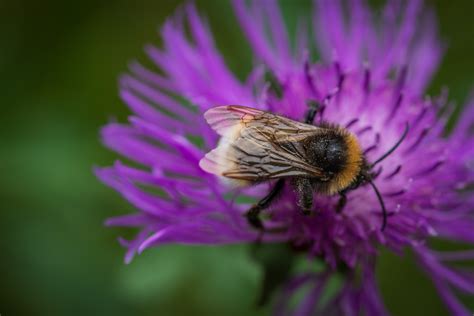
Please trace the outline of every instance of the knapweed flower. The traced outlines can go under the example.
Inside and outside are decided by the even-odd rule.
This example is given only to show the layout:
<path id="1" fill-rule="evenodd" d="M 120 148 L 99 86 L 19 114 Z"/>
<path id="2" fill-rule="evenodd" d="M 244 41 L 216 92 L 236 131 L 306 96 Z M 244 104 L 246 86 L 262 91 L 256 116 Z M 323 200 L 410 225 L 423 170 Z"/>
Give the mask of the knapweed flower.
<path id="1" fill-rule="evenodd" d="M 264 226 L 280 228 L 261 237 L 263 243 L 288 243 L 306 252 L 311 259 L 324 261 L 326 268 L 321 271 L 298 275 L 284 286 L 276 306 L 276 313 L 304 315 L 314 314 L 387 315 L 377 287 L 374 269 L 379 251 L 382 247 L 399 254 L 408 249 L 413 252 L 421 268 L 432 280 L 442 299 L 454 315 L 471 315 L 454 293 L 474 294 L 474 274 L 452 263 L 474 259 L 474 250 L 444 252 L 430 248 L 429 241 L 435 238 L 469 244 L 474 244 L 474 195 L 469 192 L 474 180 L 474 139 L 472 130 L 474 104 L 468 105 L 455 129 L 446 136 L 445 127 L 447 115 L 445 94 L 432 99 L 422 95 L 442 56 L 443 47 L 438 40 L 434 13 L 423 8 L 420 1 L 389 1 L 376 19 L 363 1 L 315 1 L 312 28 L 320 58 L 315 61 L 311 54 L 309 34 L 303 26 L 298 31 L 292 46 L 276 1 L 236 1 L 232 2 L 237 17 L 254 53 L 257 64 L 244 83 L 232 74 L 217 50 L 208 26 L 191 4 L 164 24 L 161 33 L 164 44 L 162 48 L 147 46 L 146 51 L 161 72 L 148 70 L 137 63 L 131 64 L 131 73 L 120 78 L 120 95 L 133 113 L 128 124 L 111 123 L 101 131 L 105 145 L 134 162 L 133 166 L 118 162 L 112 167 L 98 169 L 96 173 L 101 180 L 118 191 L 137 208 L 137 213 L 108 220 L 107 225 L 138 227 L 142 230 L 134 240 L 120 240 L 128 250 L 125 261 L 129 262 L 135 253 L 166 243 L 205 244 L 254 243 L 261 233 L 248 223 L 244 215 L 252 204 L 238 196 L 262 198 L 271 187 L 268 183 L 236 190 L 199 167 L 199 162 L 208 151 L 216 147 L 218 136 L 204 121 L 203 112 L 218 105 L 243 105 L 285 116 L 294 120 L 303 120 L 309 99 L 324 104 L 323 119 L 347 128 L 357 136 L 369 162 L 378 158 L 398 141 L 408 122 L 409 132 L 401 146 L 379 165 L 375 181 L 383 197 L 389 216 L 385 230 L 380 230 L 382 217 L 379 202 L 370 187 L 364 186 L 350 192 L 345 209 L 339 213 L 335 211 L 337 197 L 316 196 L 314 200 L 314 216 L 308 217 L 299 212 L 292 187 L 287 186 L 278 202 L 265 212 Z M 332 273 L 342 273 L 344 281 L 338 292 L 323 304 L 319 300 Z M 289 298 L 302 285 L 310 285 L 311 289 L 296 308 L 290 308 Z"/>

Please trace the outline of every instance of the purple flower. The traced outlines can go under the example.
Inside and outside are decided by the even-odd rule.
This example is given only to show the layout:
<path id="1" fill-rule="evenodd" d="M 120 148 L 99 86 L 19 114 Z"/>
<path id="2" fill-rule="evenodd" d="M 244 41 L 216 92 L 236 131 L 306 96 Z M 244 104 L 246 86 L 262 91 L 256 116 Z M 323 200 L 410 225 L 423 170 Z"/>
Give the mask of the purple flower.
<path id="1" fill-rule="evenodd" d="M 381 246 L 399 254 L 408 249 L 414 253 L 420 267 L 432 280 L 441 298 L 454 315 L 471 315 L 453 293 L 459 291 L 474 295 L 474 274 L 451 263 L 474 260 L 474 250 L 444 252 L 430 248 L 428 241 L 435 238 L 469 244 L 474 243 L 474 195 L 468 192 L 474 181 L 474 139 L 472 129 L 474 118 L 474 102 L 468 105 L 455 129 L 447 136 L 443 136 L 448 115 L 445 93 L 436 98 L 423 97 L 423 93 L 442 56 L 443 46 L 438 41 L 434 13 L 422 8 L 421 1 L 409 1 L 405 7 L 398 0 L 388 1 L 380 17 L 375 18 L 363 1 L 350 1 L 347 5 L 331 0 L 315 1 L 313 30 L 321 59 L 315 62 L 310 58 L 308 34 L 303 26 L 298 31 L 295 48 L 291 44 L 276 1 L 254 1 L 249 7 L 245 1 L 234 0 L 232 5 L 253 50 L 258 63 L 245 82 L 240 82 L 230 71 L 217 50 L 208 26 L 191 4 L 163 25 L 162 32 L 164 48 L 146 47 L 146 52 L 161 71 L 156 73 L 136 63 L 131 65 L 131 73 L 121 78 L 120 96 L 133 112 L 128 124 L 111 123 L 101 131 L 104 144 L 135 163 L 133 167 L 120 162 L 111 167 L 95 170 L 101 180 L 118 191 L 138 209 L 137 213 L 109 219 L 106 224 L 113 226 L 139 227 L 141 231 L 134 240 L 119 240 L 128 250 L 125 261 L 129 263 L 135 253 L 166 243 L 205 244 L 253 243 L 260 234 L 242 216 L 252 206 L 237 196 L 262 198 L 270 188 L 269 183 L 237 190 L 226 186 L 216 177 L 200 169 L 199 160 L 217 144 L 218 136 L 206 123 L 203 117 L 205 111 L 218 105 L 238 104 L 268 111 L 301 121 L 307 109 L 307 100 L 317 100 L 325 106 L 324 120 L 345 126 L 357 136 L 369 161 L 373 161 L 387 151 L 401 136 L 407 122 L 411 129 L 400 147 L 381 163 L 376 183 L 383 196 L 389 216 L 386 229 L 382 232 L 380 204 L 369 186 L 363 186 L 349 193 L 347 205 L 342 213 L 335 212 L 337 197 L 314 197 L 318 216 L 306 217 L 298 210 L 293 190 L 287 186 L 278 203 L 267 211 L 266 227 L 286 227 L 283 231 L 263 234 L 263 242 L 273 243 L 284 242 L 305 250 L 310 258 L 324 260 L 326 268 L 320 272 L 298 275 L 283 287 L 275 309 L 277 314 L 309 315 L 318 310 L 321 314 L 366 315 L 388 315 L 378 291 L 374 269 Z M 331 275 L 342 270 L 344 282 L 338 292 L 324 305 L 317 303 Z M 294 310 L 289 308 L 289 297 L 305 284 L 310 286 L 309 292 Z M 273 74 L 281 91 L 264 78 L 266 73 Z M 349 17 L 345 16 L 344 6 L 348 6 Z"/>

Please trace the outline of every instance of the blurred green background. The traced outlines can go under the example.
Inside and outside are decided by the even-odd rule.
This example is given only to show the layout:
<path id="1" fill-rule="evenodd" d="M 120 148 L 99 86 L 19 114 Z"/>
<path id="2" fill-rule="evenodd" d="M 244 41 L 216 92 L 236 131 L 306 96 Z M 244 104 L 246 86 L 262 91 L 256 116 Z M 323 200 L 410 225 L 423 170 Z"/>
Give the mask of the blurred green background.
<path id="1" fill-rule="evenodd" d="M 106 218 L 134 210 L 114 192 L 97 181 L 92 173 L 92 165 L 110 165 L 118 156 L 102 147 L 98 139 L 98 129 L 112 117 L 124 121 L 129 112 L 117 96 L 117 77 L 132 59 L 146 60 L 141 48 L 146 43 L 161 43 L 155 31 L 166 17 L 173 13 L 180 1 L 153 0 L 117 1 L 95 0 L 71 1 L 49 0 L 0 1 L 0 71 L 1 75 L 0 156 L 2 210 L 0 216 L 0 315 L 196 315 L 263 315 L 267 310 L 256 310 L 254 306 L 261 275 L 259 267 L 248 257 L 244 246 L 208 247 L 169 246 L 148 250 L 127 266 L 123 264 L 124 251 L 115 240 L 118 235 L 130 235 L 131 231 L 105 228 L 102 223 Z M 443 63 L 429 91 L 436 94 L 444 84 L 450 86 L 450 99 L 462 105 L 473 85 L 474 63 L 472 59 L 474 49 L 474 0 L 450 1 L 428 1 L 434 6 L 439 17 L 441 33 L 449 48 Z M 383 254 L 377 274 L 389 309 L 395 315 L 443 315 L 447 313 L 427 279 L 418 271 L 409 257 L 402 259 L 390 254 Z M 227 1 L 196 1 L 198 8 L 208 16 L 219 46 L 230 66 L 242 78 L 250 68 L 251 56 Z M 309 11 L 310 1 L 290 1 L 281 1 L 289 23 L 293 23 L 298 15 Z"/>

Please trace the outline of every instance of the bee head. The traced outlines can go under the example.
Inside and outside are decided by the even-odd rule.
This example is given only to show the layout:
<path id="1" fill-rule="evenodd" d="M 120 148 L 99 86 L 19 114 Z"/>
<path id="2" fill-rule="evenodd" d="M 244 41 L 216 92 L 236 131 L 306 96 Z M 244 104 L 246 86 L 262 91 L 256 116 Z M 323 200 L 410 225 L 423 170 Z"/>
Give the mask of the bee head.
<path id="1" fill-rule="evenodd" d="M 364 156 L 362 164 L 359 172 L 352 184 L 346 189 L 346 191 L 355 189 L 364 184 L 369 184 L 373 189 L 376 195 L 381 207 L 383 216 L 383 220 L 381 230 L 383 231 L 386 225 L 387 221 L 387 213 L 384 202 L 383 198 L 377 187 L 372 180 L 376 178 L 381 171 L 381 169 L 375 171 L 374 167 L 394 152 L 399 146 L 403 141 L 408 132 L 408 124 L 406 124 L 405 129 L 401 137 L 395 145 L 379 158 L 375 160 L 375 162 L 368 164 Z"/>
<path id="2" fill-rule="evenodd" d="M 385 153 L 380 157 L 370 164 L 369 164 L 364 156 L 361 165 L 360 171 L 355 180 L 353 185 L 357 187 L 363 184 L 370 182 L 374 179 L 378 177 L 382 170 L 381 168 L 375 169 L 376 165 L 391 155 L 399 146 L 403 141 L 407 134 L 409 129 L 408 124 L 406 124 L 403 134 L 394 146 L 393 146 Z"/>
<path id="3" fill-rule="evenodd" d="M 372 170 L 369 165 L 363 157 L 359 172 L 355 177 L 352 182 L 345 190 L 345 191 L 349 191 L 354 190 L 370 181 L 376 177 L 376 175 Z"/>

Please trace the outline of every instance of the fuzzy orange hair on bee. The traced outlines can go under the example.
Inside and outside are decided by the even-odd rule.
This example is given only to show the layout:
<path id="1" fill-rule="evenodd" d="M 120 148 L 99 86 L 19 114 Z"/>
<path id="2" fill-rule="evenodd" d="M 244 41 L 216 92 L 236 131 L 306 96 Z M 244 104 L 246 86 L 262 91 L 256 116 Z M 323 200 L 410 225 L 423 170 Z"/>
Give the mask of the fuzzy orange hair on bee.
<path id="1" fill-rule="evenodd" d="M 239 105 L 220 106 L 209 109 L 204 115 L 207 122 L 221 137 L 217 147 L 205 155 L 199 164 L 203 170 L 224 178 L 233 185 L 250 185 L 273 180 L 276 181 L 272 190 L 246 213 L 249 223 L 259 229 L 264 229 L 263 224 L 259 216 L 260 212 L 268 207 L 282 190 L 286 181 L 292 185 L 297 196 L 297 204 L 304 214 L 311 214 L 313 207 L 313 193 L 329 196 L 339 194 L 340 198 L 335 210 L 341 212 L 347 202 L 346 193 L 366 184 L 370 184 L 374 190 L 381 205 L 383 214 L 382 231 L 385 227 L 387 218 L 385 206 L 381 195 L 373 182 L 375 175 L 373 167 L 392 153 L 402 142 L 408 130 L 408 125 L 400 139 L 388 152 L 371 164 L 368 163 L 357 137 L 347 129 L 337 125 L 325 122 L 315 125 L 311 124 L 320 107 L 316 102 L 312 101 L 304 123 L 296 121 L 264 111 Z"/>

